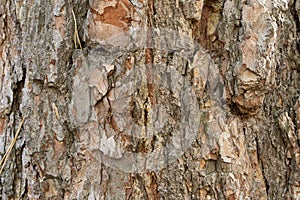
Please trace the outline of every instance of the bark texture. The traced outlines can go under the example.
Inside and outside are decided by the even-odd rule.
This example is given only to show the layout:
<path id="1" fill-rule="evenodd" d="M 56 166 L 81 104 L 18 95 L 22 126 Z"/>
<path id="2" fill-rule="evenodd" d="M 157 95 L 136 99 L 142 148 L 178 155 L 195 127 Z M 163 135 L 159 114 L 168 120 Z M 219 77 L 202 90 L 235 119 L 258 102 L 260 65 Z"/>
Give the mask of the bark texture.
<path id="1" fill-rule="evenodd" d="M 295 200 L 300 199 L 300 61 L 299 56 L 300 0 L 91 0 L 87 1 L 71 0 L 34 1 L 22 0 L 0 0 L 0 158 L 4 156 L 23 118 L 24 123 L 17 141 L 0 177 L 0 199 L 219 199 L 282 199 Z M 77 31 L 81 41 L 81 50 L 74 35 Z"/>

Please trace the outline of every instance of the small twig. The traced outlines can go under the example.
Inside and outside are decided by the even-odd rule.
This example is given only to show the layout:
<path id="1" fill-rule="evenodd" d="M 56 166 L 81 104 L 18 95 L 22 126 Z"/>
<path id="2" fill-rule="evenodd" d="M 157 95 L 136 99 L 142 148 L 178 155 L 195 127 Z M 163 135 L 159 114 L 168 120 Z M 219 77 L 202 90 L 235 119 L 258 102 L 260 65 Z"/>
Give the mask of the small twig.
<path id="1" fill-rule="evenodd" d="M 14 138 L 5 154 L 1 160 L 0 165 L 1 167 L 0 172 L 0 176 L 3 170 L 7 160 L 12 149 L 15 144 L 20 131 L 22 126 L 24 122 L 24 117 L 20 123 Z"/>
<path id="2" fill-rule="evenodd" d="M 55 103 L 53 101 L 52 106 L 52 108 L 58 120 L 60 119 L 60 115 L 59 114 L 58 109 Z"/>
<path id="3" fill-rule="evenodd" d="M 82 48 L 78 32 L 77 23 L 75 15 L 73 10 L 72 8 L 72 13 L 74 21 L 75 30 L 74 31 L 74 44 L 76 49 L 77 47 L 77 41 L 80 47 L 81 50 Z"/>

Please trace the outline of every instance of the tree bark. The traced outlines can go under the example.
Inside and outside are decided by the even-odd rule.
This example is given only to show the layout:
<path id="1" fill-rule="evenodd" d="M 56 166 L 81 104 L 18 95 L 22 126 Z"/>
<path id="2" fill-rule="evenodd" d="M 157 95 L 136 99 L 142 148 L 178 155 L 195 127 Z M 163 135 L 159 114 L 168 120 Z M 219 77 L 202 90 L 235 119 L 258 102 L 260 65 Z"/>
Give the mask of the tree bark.
<path id="1" fill-rule="evenodd" d="M 300 199 L 300 99 L 299 58 L 300 0 L 292 0 L 102 0 L 80 1 L 76 0 L 34 1 L 20 1 L 1 0 L 0 11 L 0 152 L 2 172 L 0 182 L 0 199 L 219 199 Z M 17 140 L 9 154 L 5 154 L 16 135 Z"/>

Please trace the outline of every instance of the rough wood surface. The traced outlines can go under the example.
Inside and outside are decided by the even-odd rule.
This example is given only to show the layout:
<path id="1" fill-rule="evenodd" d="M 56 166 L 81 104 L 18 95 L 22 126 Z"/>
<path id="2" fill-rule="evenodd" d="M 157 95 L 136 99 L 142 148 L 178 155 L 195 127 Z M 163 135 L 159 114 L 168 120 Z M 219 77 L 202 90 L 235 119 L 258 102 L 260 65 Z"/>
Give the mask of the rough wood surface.
<path id="1" fill-rule="evenodd" d="M 24 124 L 17 141 L 0 177 L 0 199 L 234 199 L 281 199 L 295 200 L 300 199 L 300 82 L 299 78 L 300 54 L 299 32 L 300 28 L 300 0 L 92 0 L 18 1 L 0 0 L 0 158 L 4 156 L 23 118 Z M 83 49 L 75 49 L 74 31 L 79 34 Z"/>

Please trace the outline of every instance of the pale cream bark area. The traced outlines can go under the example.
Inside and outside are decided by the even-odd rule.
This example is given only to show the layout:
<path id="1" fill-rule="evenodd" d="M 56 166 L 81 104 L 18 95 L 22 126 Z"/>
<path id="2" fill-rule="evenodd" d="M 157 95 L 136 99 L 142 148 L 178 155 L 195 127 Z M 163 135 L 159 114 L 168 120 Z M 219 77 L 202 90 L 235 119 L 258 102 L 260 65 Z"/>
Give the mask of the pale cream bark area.
<path id="1" fill-rule="evenodd" d="M 300 0 L 89 0 L 17 1 L 1 0 L 0 8 L 0 159 L 4 157 L 23 119 L 24 123 L 0 176 L 0 199 L 139 199 L 197 199 L 202 200 L 266 199 L 300 200 L 300 81 L 299 77 L 300 57 L 299 31 L 300 27 Z M 73 36 L 77 31 L 83 48 L 78 47 L 78 39 Z"/>

